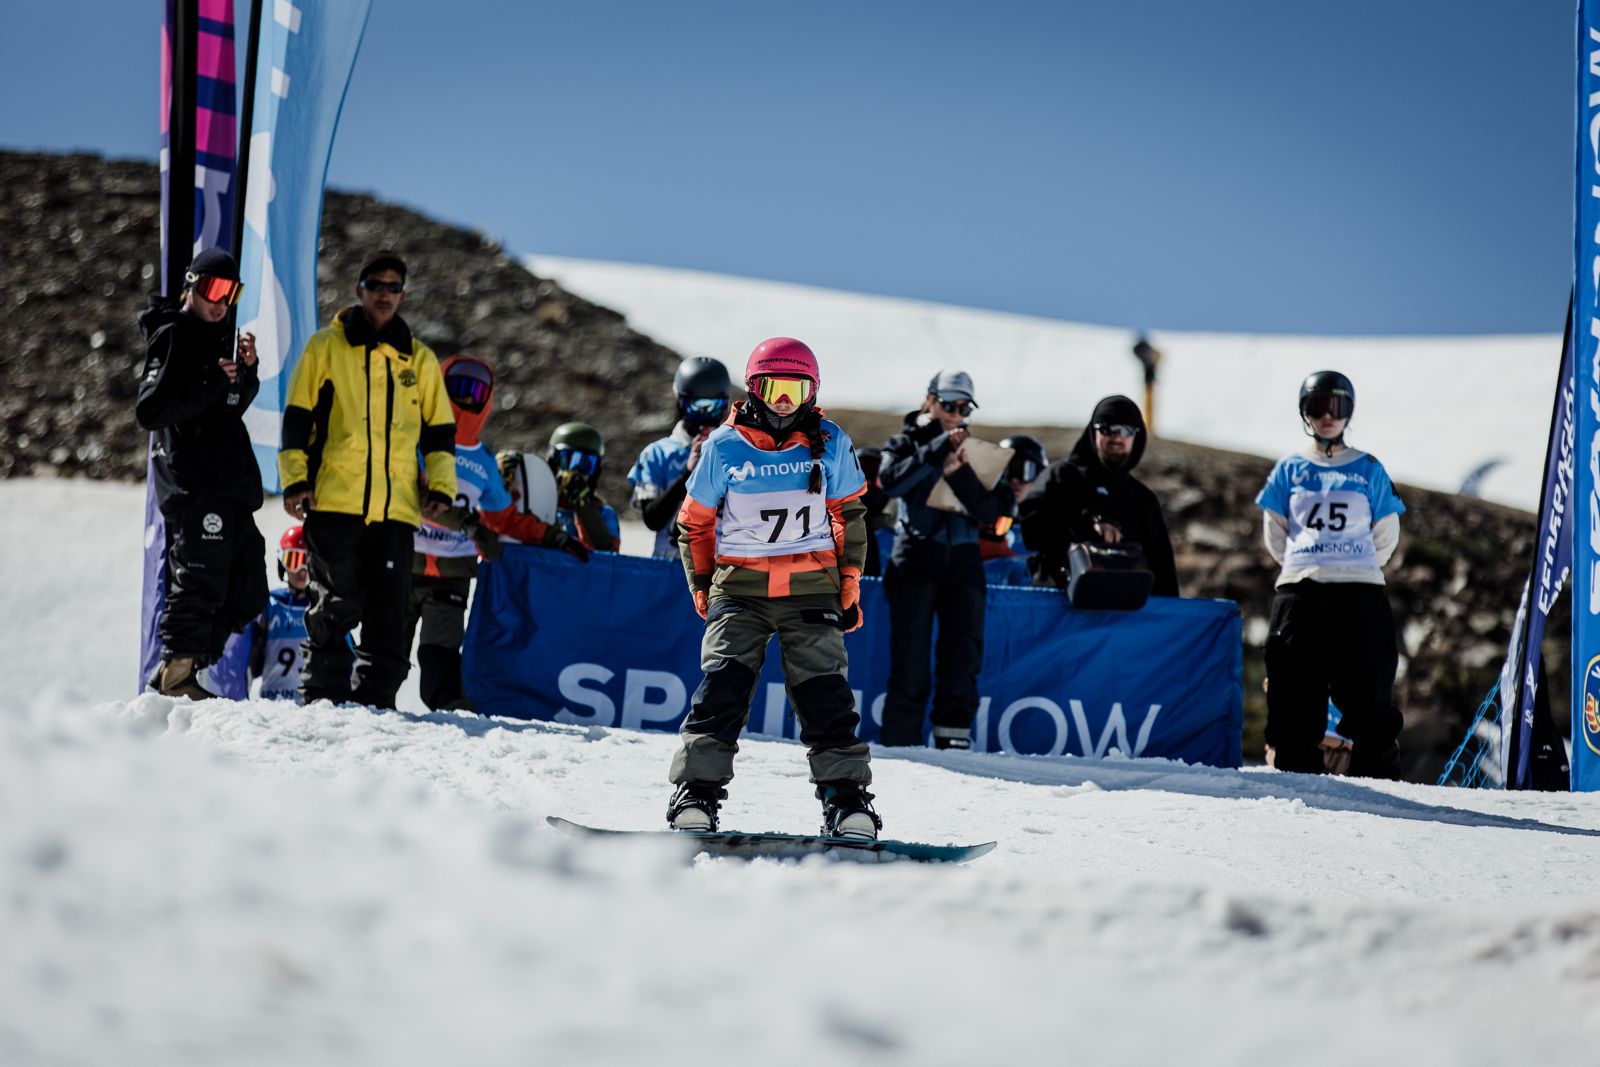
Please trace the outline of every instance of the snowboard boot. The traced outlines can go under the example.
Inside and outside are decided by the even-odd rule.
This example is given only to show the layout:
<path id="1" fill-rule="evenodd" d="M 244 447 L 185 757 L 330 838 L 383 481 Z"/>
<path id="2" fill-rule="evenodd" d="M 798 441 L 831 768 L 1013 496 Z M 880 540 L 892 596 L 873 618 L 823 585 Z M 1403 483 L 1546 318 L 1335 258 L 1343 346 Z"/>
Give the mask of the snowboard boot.
<path id="1" fill-rule="evenodd" d="M 876 840 L 882 827 L 882 821 L 871 806 L 872 796 L 860 783 L 845 781 L 818 783 L 816 793 L 823 806 L 822 835 L 830 837 L 842 837 L 863 840 Z"/>
<path id="2" fill-rule="evenodd" d="M 719 824 L 718 815 L 721 800 L 727 799 L 727 790 L 713 783 L 699 782 L 687 782 L 681 784 L 671 798 L 667 812 L 667 824 L 673 830 L 688 832 L 717 832 Z"/>
<path id="3" fill-rule="evenodd" d="M 944 750 L 970 750 L 971 746 L 970 728 L 934 726 L 932 732 L 932 738 L 935 749 Z"/>
<path id="4" fill-rule="evenodd" d="M 195 660 L 191 657 L 176 656 L 162 661 L 154 677 L 155 687 L 161 695 L 175 698 L 187 697 L 193 700 L 215 699 L 215 694 L 201 686 Z"/>

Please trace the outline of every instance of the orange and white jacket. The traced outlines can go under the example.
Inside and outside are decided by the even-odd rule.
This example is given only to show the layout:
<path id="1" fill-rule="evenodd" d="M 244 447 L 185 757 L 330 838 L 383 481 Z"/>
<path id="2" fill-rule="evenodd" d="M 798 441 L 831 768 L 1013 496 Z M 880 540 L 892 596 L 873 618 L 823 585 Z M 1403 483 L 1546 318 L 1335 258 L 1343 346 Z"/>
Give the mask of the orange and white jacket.
<path id="1" fill-rule="evenodd" d="M 837 425 L 822 417 L 819 428 L 825 442 L 820 458 L 813 458 L 807 434 L 796 430 L 780 441 L 756 426 L 741 402 L 735 405 L 728 421 L 708 436 L 687 484 L 687 495 L 678 515 L 680 552 L 691 588 L 719 596 L 773 597 L 839 593 L 842 574 L 860 575 L 867 549 L 865 478 L 849 436 Z M 822 466 L 822 492 L 809 492 L 813 464 Z"/>

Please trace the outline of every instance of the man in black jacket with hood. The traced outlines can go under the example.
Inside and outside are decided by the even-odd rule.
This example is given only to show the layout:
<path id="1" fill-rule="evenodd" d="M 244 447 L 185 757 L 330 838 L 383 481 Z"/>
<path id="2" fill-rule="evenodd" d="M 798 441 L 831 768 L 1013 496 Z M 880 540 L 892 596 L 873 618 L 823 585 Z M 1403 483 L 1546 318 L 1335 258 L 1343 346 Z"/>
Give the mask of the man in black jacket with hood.
<path id="1" fill-rule="evenodd" d="M 163 647 L 161 663 L 149 684 L 165 695 L 204 699 L 215 695 L 203 688 L 197 672 L 220 658 L 229 635 L 245 628 L 263 611 L 268 601 L 264 541 L 252 518 L 263 502 L 261 476 L 243 418 L 259 388 L 254 336 L 241 333 L 236 357 L 227 313 L 241 289 L 237 263 L 226 252 L 209 248 L 197 255 L 186 272 L 181 302 L 155 296 L 139 318 L 148 347 L 135 410 L 139 426 L 152 431 L 152 467 L 158 503 L 166 522 L 167 585 L 159 632 Z"/>
<path id="2" fill-rule="evenodd" d="M 1118 394 L 1099 401 L 1090 423 L 1066 459 L 1055 461 L 1020 504 L 1019 521 L 1025 544 L 1037 554 L 1036 582 L 1065 586 L 1068 549 L 1072 543 L 1115 544 L 1124 541 L 1136 543 L 1143 549 L 1154 577 L 1153 595 L 1179 596 L 1173 550 L 1156 494 L 1131 474 L 1143 456 L 1147 435 L 1142 415 L 1134 401 Z"/>

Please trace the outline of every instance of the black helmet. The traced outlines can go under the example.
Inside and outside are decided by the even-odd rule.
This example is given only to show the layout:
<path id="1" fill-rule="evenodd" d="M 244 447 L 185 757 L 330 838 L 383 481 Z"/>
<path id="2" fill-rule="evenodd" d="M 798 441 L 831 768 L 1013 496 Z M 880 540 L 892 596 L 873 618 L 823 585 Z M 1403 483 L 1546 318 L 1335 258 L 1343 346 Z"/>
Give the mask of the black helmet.
<path id="1" fill-rule="evenodd" d="M 728 411 L 731 381 L 728 371 L 720 361 L 707 357 L 690 357 L 683 360 L 674 376 L 674 390 L 676 394 L 679 416 L 692 431 L 722 422 Z"/>
<path id="2" fill-rule="evenodd" d="M 1335 418 L 1348 419 L 1352 417 L 1355 409 L 1356 397 L 1354 386 L 1346 376 L 1336 371 L 1326 370 L 1313 373 L 1304 380 L 1299 391 L 1299 412 L 1303 418 L 1319 418 L 1324 412 L 1331 413 Z M 1319 409 L 1313 413 L 1313 406 Z"/>
<path id="3" fill-rule="evenodd" d="M 1003 438 L 1000 442 L 1000 447 L 1012 449 L 1014 454 L 1008 464 L 1006 475 L 1007 479 L 1014 478 L 1030 485 L 1048 465 L 1048 458 L 1041 443 L 1029 435 L 1018 434 Z"/>
<path id="4" fill-rule="evenodd" d="M 673 389 L 678 396 L 708 397 L 727 396 L 731 390 L 731 379 L 725 366 L 718 360 L 707 357 L 688 357 L 682 361 L 674 376 Z"/>

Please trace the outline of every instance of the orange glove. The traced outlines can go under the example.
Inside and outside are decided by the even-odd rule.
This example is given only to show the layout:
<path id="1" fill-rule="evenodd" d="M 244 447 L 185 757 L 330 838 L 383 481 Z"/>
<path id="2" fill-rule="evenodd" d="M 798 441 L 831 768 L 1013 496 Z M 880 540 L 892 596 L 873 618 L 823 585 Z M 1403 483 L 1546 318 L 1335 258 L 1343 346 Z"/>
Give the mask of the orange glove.
<path id="1" fill-rule="evenodd" d="M 693 591 L 694 604 L 696 612 L 703 619 L 707 619 L 709 608 L 709 592 L 706 590 L 697 590 Z"/>
<path id="2" fill-rule="evenodd" d="M 849 633 L 861 628 L 864 621 L 864 614 L 860 607 L 859 572 L 852 570 L 841 570 L 840 598 L 845 621 L 844 632 Z"/>

